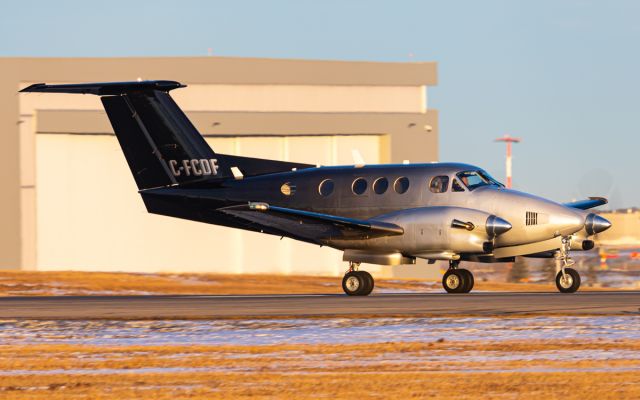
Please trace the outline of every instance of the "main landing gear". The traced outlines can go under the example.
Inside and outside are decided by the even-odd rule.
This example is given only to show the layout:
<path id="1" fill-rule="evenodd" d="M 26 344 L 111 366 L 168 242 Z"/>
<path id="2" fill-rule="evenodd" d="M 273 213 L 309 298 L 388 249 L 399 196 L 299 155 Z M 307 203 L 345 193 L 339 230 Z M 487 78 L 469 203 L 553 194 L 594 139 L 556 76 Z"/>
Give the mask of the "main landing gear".
<path id="1" fill-rule="evenodd" d="M 579 273 L 574 269 L 569 267 L 576 263 L 569 257 L 570 245 L 570 238 L 566 237 L 562 237 L 562 245 L 555 258 L 561 263 L 560 271 L 557 273 L 555 281 L 558 289 L 561 293 L 573 293 L 577 291 L 581 283 L 581 279 Z"/>
<path id="2" fill-rule="evenodd" d="M 451 259 L 448 271 L 443 275 L 442 283 L 445 290 L 449 293 L 468 293 L 473 289 L 474 283 L 474 278 L 472 273 L 468 270 L 459 268 L 459 261 Z"/>
<path id="3" fill-rule="evenodd" d="M 374 287 L 374 280 L 370 273 L 363 271 L 357 271 L 360 263 L 350 262 L 349 265 L 349 269 L 342 279 L 342 288 L 347 295 L 354 296 L 366 296 L 370 294 Z"/>

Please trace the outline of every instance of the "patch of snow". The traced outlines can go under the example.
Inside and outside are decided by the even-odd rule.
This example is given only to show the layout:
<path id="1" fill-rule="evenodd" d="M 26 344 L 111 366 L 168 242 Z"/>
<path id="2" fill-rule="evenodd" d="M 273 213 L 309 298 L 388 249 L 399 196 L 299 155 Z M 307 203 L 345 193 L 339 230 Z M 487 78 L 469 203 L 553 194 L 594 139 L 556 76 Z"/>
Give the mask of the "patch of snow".
<path id="1" fill-rule="evenodd" d="M 354 344 L 379 343 L 393 341 L 416 342 L 432 342 L 444 337 L 448 341 L 476 341 L 536 340 L 597 339 L 604 338 L 611 341 L 622 339 L 640 340 L 640 317 L 624 316 L 542 316 L 509 319 L 505 318 L 477 317 L 452 318 L 448 317 L 428 318 L 359 318 L 227 320 L 125 321 L 112 320 L 88 321 L 52 321 L 10 320 L 0 321 L 0 343 L 25 344 L 50 343 L 77 343 L 99 345 L 153 345 L 176 344 L 230 345 L 313 344 L 335 343 Z"/>

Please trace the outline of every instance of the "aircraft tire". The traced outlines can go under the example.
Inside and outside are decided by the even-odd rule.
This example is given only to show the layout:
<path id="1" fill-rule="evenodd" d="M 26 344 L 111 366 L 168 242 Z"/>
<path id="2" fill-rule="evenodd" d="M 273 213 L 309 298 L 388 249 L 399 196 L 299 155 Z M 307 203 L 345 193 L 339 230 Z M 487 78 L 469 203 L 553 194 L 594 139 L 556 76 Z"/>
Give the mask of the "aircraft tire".
<path id="1" fill-rule="evenodd" d="M 358 273 L 362 275 L 366 283 L 365 287 L 361 293 L 358 295 L 365 296 L 366 296 L 370 294 L 374 288 L 375 284 L 374 279 L 371 274 L 366 271 L 358 271 Z"/>
<path id="2" fill-rule="evenodd" d="M 342 286 L 343 290 L 347 295 L 352 296 L 358 296 L 365 291 L 368 287 L 368 283 L 365 277 L 357 271 L 350 271 L 344 275 L 342 282 Z"/>
<path id="3" fill-rule="evenodd" d="M 473 289 L 475 281 L 474 278 L 473 274 L 469 270 L 465 269 L 458 269 L 458 271 L 466 275 L 465 278 L 465 284 L 463 290 L 459 293 L 468 293 Z"/>
<path id="4" fill-rule="evenodd" d="M 563 280 L 562 272 L 560 271 L 556 276 L 556 285 L 558 289 L 561 293 L 572 293 L 576 292 L 579 288 L 581 283 L 581 279 L 579 273 L 575 269 L 569 268 L 565 268 L 565 272 L 567 275 L 567 280 Z"/>
<path id="5" fill-rule="evenodd" d="M 443 286 L 445 290 L 449 293 L 462 293 L 466 286 L 468 278 L 466 274 L 459 269 L 449 269 L 444 275 L 442 281 Z"/>

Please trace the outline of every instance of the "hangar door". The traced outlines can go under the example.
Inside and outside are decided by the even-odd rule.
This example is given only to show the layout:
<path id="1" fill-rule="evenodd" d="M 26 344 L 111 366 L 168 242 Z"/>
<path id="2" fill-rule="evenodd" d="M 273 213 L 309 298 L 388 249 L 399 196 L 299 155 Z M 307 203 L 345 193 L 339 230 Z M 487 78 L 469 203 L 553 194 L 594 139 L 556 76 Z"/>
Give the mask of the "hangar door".
<path id="1" fill-rule="evenodd" d="M 114 135 L 46 134 L 38 133 L 36 139 L 36 253 L 38 269 L 110 270 L 114 271 L 167 272 L 270 273 L 341 275 L 345 268 L 340 252 L 291 240 L 162 216 L 147 213 Z M 214 152 L 328 165 L 352 164 L 352 149 L 358 149 L 367 163 L 379 163 L 381 147 L 381 135 L 319 135 L 315 136 L 220 137 L 206 138 Z"/>

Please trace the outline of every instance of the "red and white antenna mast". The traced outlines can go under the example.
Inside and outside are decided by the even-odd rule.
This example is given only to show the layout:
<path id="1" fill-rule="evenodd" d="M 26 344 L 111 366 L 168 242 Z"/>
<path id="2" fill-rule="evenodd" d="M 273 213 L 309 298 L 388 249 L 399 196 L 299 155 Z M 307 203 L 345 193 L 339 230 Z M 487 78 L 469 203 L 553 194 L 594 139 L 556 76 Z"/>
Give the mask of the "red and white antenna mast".
<path id="1" fill-rule="evenodd" d="M 506 187 L 511 189 L 512 185 L 512 143 L 518 143 L 522 140 L 519 138 L 512 137 L 507 134 L 506 133 L 503 137 L 495 139 L 495 141 L 500 142 L 506 142 Z"/>

